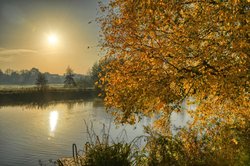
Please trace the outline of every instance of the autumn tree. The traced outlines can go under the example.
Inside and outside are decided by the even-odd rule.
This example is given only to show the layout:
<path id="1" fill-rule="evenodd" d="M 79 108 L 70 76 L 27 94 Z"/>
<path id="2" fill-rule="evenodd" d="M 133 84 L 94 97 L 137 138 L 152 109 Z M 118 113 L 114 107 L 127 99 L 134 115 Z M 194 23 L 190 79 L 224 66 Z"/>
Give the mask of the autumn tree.
<path id="1" fill-rule="evenodd" d="M 75 87 L 76 85 L 74 78 L 74 74 L 73 70 L 69 67 L 68 66 L 66 70 L 65 77 L 64 86 L 67 87 Z"/>
<path id="2" fill-rule="evenodd" d="M 105 103 L 108 108 L 117 108 L 113 113 L 118 121 L 133 123 L 142 116 L 149 116 L 156 112 L 162 116 L 157 123 L 159 127 L 163 127 L 166 133 L 169 125 L 169 117 L 171 112 L 180 110 L 179 106 L 187 96 L 192 96 L 198 104 L 196 111 L 192 115 L 194 118 L 193 124 L 205 125 L 209 123 L 208 121 L 215 122 L 211 116 L 220 118 L 229 123 L 234 123 L 243 124 L 249 120 L 249 72 L 250 65 L 249 48 L 249 11 L 250 5 L 247 0 L 237 1 L 196 1 L 188 0 L 178 1 L 150 0 L 146 1 L 138 0 L 113 0 L 106 5 L 100 6 L 105 15 L 99 18 L 103 35 L 102 43 L 103 49 L 106 53 L 104 60 L 109 59 L 113 59 L 105 68 L 101 79 L 105 90 Z"/>
<path id="3" fill-rule="evenodd" d="M 99 81 L 99 76 L 98 76 L 101 71 L 101 67 L 99 63 L 97 62 L 95 62 L 93 66 L 92 66 L 90 71 L 89 74 L 90 75 L 92 80 L 93 80 L 94 84 Z"/>
<path id="4" fill-rule="evenodd" d="M 154 123 L 162 134 L 171 135 L 170 128 L 170 117 L 172 112 L 177 112 L 181 110 L 181 103 L 187 98 L 192 97 L 197 106 L 196 110 L 188 112 L 193 119 L 190 123 L 188 133 L 182 135 L 183 146 L 191 157 L 198 156 L 205 147 L 209 153 L 205 153 L 201 158 L 213 154 L 213 158 L 217 157 L 213 151 L 215 147 L 217 155 L 234 156 L 234 154 L 226 155 L 227 149 L 235 149 L 239 152 L 245 150 L 243 145 L 236 140 L 244 140 L 237 137 L 236 131 L 243 131 L 246 135 L 250 118 L 249 85 L 250 68 L 249 43 L 249 13 L 250 5 L 248 0 L 234 1 L 220 1 L 216 0 L 200 1 L 184 0 L 180 1 L 150 0 L 145 1 L 139 0 L 112 0 L 106 5 L 101 5 L 101 10 L 104 14 L 98 19 L 101 25 L 103 37 L 101 41 L 105 55 L 103 60 L 112 59 L 104 68 L 101 78 L 102 83 L 100 86 L 105 90 L 105 103 L 118 122 L 134 123 L 143 116 L 159 115 L 161 117 Z M 206 137 L 204 142 L 199 136 Z M 243 150 L 239 148 L 240 144 Z"/>
<path id="5" fill-rule="evenodd" d="M 104 60 L 94 63 L 94 64 L 91 69 L 90 74 L 91 77 L 93 81 L 95 88 L 99 94 L 99 96 L 105 97 L 103 96 L 105 96 L 105 92 L 104 88 L 105 84 L 104 80 L 102 76 L 105 75 L 105 68 L 111 60 L 112 59 L 106 58 L 108 59 Z M 99 84 L 100 86 L 101 83 L 103 85 L 102 88 L 100 88 Z"/>
<path id="6" fill-rule="evenodd" d="M 40 72 L 39 71 L 35 84 L 37 85 L 38 89 L 43 90 L 47 88 L 48 80 L 47 80 L 45 75 Z"/>

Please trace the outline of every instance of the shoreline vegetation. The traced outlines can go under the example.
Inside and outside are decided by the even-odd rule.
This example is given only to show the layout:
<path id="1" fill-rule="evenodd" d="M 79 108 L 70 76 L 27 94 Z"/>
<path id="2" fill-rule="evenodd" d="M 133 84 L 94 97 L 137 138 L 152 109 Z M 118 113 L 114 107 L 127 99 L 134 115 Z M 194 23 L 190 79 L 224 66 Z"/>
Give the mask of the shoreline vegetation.
<path id="1" fill-rule="evenodd" d="M 104 125 L 102 131 L 104 132 L 100 135 L 96 135 L 92 124 L 88 125 L 85 121 L 86 131 L 89 141 L 82 145 L 83 149 L 77 150 L 76 144 L 72 143 L 72 157 L 65 156 L 53 161 L 54 165 L 65 166 L 98 166 L 107 165 L 114 166 L 112 165 L 133 166 L 153 166 L 160 165 L 169 166 L 174 165 L 178 166 L 185 165 L 213 165 L 217 166 L 222 165 L 249 165 L 249 149 L 247 149 L 249 142 L 249 129 L 239 131 L 236 133 L 241 142 L 237 143 L 232 141 L 228 138 L 224 140 L 224 144 L 215 144 L 211 147 L 204 145 L 204 141 L 210 141 L 206 135 L 195 141 L 192 139 L 188 140 L 191 146 L 186 148 L 186 142 L 180 138 L 180 133 L 175 136 L 164 136 L 156 131 L 149 127 L 144 128 L 146 134 L 134 138 L 131 142 L 126 142 L 126 136 L 118 138 L 116 142 L 109 136 L 109 128 Z M 238 153 L 235 153 L 234 149 L 237 147 L 242 150 Z M 218 132 L 220 134 L 224 134 L 229 131 L 225 130 Z"/>
<path id="2" fill-rule="evenodd" d="M 27 88 L 16 88 L 8 89 L 10 88 L 0 89 L 0 106 L 18 105 L 33 104 L 38 105 L 42 105 L 51 102 L 56 102 L 68 100 L 79 100 L 84 99 L 95 98 L 98 96 L 97 91 L 93 88 L 74 88 L 54 87 L 49 87 L 44 89 L 40 89 L 36 87 L 31 87 Z"/>

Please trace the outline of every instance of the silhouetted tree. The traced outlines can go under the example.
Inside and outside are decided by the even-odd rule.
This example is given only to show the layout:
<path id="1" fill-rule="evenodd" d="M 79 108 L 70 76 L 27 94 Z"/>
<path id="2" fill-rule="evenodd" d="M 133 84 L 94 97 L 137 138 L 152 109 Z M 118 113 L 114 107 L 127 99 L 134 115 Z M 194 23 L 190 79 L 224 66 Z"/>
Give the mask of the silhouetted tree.
<path id="1" fill-rule="evenodd" d="M 47 87 L 47 85 L 48 81 L 45 76 L 45 75 L 39 72 L 36 80 L 36 84 L 37 86 L 40 90 L 48 88 Z"/>
<path id="2" fill-rule="evenodd" d="M 69 67 L 68 66 L 66 70 L 65 77 L 64 86 L 67 87 L 75 87 L 76 85 L 74 78 L 74 74 L 73 70 Z"/>

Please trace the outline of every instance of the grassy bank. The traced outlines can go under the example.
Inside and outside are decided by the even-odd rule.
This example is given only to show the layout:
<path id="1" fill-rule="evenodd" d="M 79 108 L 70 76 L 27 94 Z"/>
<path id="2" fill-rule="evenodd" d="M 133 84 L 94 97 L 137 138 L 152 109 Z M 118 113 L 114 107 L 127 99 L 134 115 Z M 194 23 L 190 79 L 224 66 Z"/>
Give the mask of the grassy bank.
<path id="1" fill-rule="evenodd" d="M 99 137 L 92 130 L 87 129 L 87 133 L 89 133 L 90 141 L 85 143 L 82 155 L 78 153 L 76 145 L 72 145 L 73 157 L 71 158 L 62 158 L 57 161 L 58 165 L 63 166 L 104 166 L 114 166 L 118 165 L 125 166 L 181 166 L 222 166 L 220 165 L 248 166 L 250 162 L 249 138 L 249 122 L 246 129 L 245 127 L 233 132 L 240 142 L 235 143 L 229 137 L 225 138 L 224 134 L 228 132 L 226 128 L 220 131 L 215 131 L 219 133 L 212 138 L 205 134 L 203 138 L 197 139 L 198 135 L 191 135 L 192 131 L 185 131 L 188 136 L 188 140 L 184 139 L 181 134 L 177 136 L 163 135 L 147 128 L 145 131 L 146 135 L 139 137 L 128 143 L 121 141 L 115 142 L 110 140 L 109 136 L 105 133 Z M 146 145 L 141 147 L 137 145 L 143 140 L 146 141 Z"/>
<path id="2" fill-rule="evenodd" d="M 32 87 L 34 88 L 27 88 L 7 89 L 1 89 L 0 92 L 0 105 L 3 106 L 9 105 L 24 104 L 35 103 L 40 104 L 55 101 L 73 100 L 84 99 L 94 98 L 97 97 L 97 92 L 93 89 L 88 89 L 68 88 L 49 88 L 42 90 Z"/>

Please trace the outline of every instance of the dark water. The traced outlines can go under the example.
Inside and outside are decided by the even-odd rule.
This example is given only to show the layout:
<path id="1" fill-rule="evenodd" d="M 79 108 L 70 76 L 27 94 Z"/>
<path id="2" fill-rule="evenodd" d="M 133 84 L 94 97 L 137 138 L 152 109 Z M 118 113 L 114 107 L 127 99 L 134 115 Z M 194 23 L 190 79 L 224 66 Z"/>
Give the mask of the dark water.
<path id="1" fill-rule="evenodd" d="M 7 166 L 12 166 L 21 165 L 30 166 L 39 165 L 39 160 L 46 164 L 50 159 L 55 160 L 61 157 L 72 157 L 72 143 L 76 143 L 79 149 L 83 149 L 84 142 L 88 141 L 84 119 L 89 125 L 91 121 L 97 134 L 101 134 L 104 123 L 107 126 L 111 124 L 110 134 L 113 139 L 120 138 L 124 128 L 127 134 L 125 139 L 129 142 L 135 137 L 143 134 L 143 127 L 141 126 L 151 123 L 149 119 L 144 119 L 138 124 L 133 126 L 129 125 L 121 126 L 118 129 L 112 121 L 112 117 L 108 114 L 106 112 L 101 100 L 92 99 L 88 101 L 56 103 L 40 107 L 33 105 L 12 106 L 0 107 L 0 165 Z"/>

